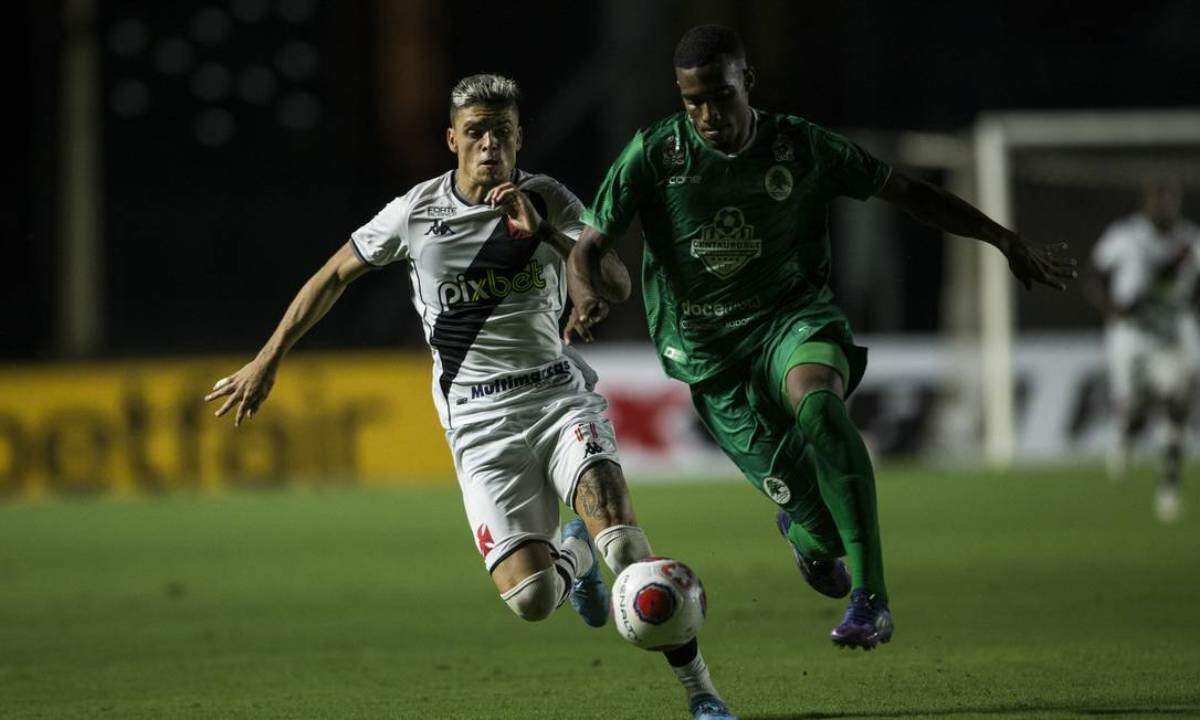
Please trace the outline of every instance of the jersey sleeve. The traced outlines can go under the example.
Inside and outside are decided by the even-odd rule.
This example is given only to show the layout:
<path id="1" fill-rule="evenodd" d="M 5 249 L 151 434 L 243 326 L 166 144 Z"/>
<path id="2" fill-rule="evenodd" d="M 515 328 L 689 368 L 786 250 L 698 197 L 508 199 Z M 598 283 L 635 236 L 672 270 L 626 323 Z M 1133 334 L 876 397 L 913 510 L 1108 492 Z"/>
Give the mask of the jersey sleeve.
<path id="1" fill-rule="evenodd" d="M 560 232 L 573 240 L 577 240 L 584 227 L 582 217 L 584 206 L 577 196 L 559 182 L 547 176 L 535 176 L 535 180 L 521 189 L 540 197 L 545 204 L 545 208 L 539 208 L 545 215 L 544 220 L 548 222 Z"/>
<path id="2" fill-rule="evenodd" d="M 645 155 L 643 131 L 638 131 L 610 168 L 598 191 L 591 207 L 583 212 L 582 221 L 604 235 L 614 237 L 623 234 L 636 216 L 638 208 L 649 195 L 653 187 L 648 160 Z"/>
<path id="3" fill-rule="evenodd" d="M 374 266 L 381 266 L 410 259 L 407 227 L 411 211 L 409 199 L 406 195 L 395 199 L 389 203 L 367 223 L 352 233 L 350 242 L 362 261 Z"/>
<path id="4" fill-rule="evenodd" d="M 820 169 L 831 196 L 846 196 L 861 200 L 865 200 L 874 195 L 882 188 L 891 172 L 891 167 L 845 137 L 826 129 L 814 126 L 812 136 L 812 148 L 814 159 Z"/>

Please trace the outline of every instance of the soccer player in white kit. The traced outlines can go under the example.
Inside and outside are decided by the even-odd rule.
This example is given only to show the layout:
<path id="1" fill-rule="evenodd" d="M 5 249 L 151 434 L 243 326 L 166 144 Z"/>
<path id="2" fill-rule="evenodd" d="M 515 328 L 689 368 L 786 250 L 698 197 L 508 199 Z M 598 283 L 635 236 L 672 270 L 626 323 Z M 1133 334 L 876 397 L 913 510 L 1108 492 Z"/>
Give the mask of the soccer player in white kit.
<path id="1" fill-rule="evenodd" d="M 577 353 L 562 344 L 558 324 L 566 300 L 565 260 L 582 228 L 580 200 L 554 179 L 515 169 L 516 155 L 522 143 L 516 82 L 496 75 L 476 75 L 462 79 L 452 90 L 447 144 L 458 160 L 456 169 L 415 186 L 371 219 L 303 286 L 259 355 L 235 374 L 218 381 L 205 400 L 226 397 L 218 417 L 237 407 L 235 426 L 253 416 L 270 391 L 280 361 L 297 340 L 323 316 L 350 282 L 372 268 L 400 262 L 410 274 L 414 303 L 433 357 L 432 393 L 452 454 L 473 539 L 504 602 L 523 620 L 545 620 L 567 598 L 590 626 L 602 626 L 609 616 L 609 594 L 599 574 L 598 553 L 614 573 L 652 554 L 644 532 L 637 525 L 603 398 L 592 391 L 597 377 Z M 663 653 L 685 689 L 693 718 L 705 720 L 733 719 L 714 688 L 696 640 Z M 620 301 L 630 294 L 628 273 L 614 255 L 600 261 L 607 294 Z M 558 529 L 558 500 L 573 508 L 579 516 Z"/>
<path id="2" fill-rule="evenodd" d="M 1200 229 L 1180 216 L 1181 187 L 1174 179 L 1148 182 L 1143 190 L 1142 211 L 1110 224 L 1092 252 L 1095 272 L 1090 295 L 1106 318 L 1105 339 L 1111 397 L 1115 412 L 1116 437 L 1109 449 L 1108 467 L 1110 476 L 1120 478 L 1128 466 L 1133 440 L 1146 423 L 1151 412 L 1161 409 L 1166 417 L 1167 431 L 1164 465 L 1155 500 L 1157 517 L 1166 523 L 1175 520 L 1180 510 L 1180 485 L 1189 412 L 1196 386 L 1197 367 L 1200 362 L 1200 327 L 1197 322 L 1196 303 L 1200 265 Z"/>

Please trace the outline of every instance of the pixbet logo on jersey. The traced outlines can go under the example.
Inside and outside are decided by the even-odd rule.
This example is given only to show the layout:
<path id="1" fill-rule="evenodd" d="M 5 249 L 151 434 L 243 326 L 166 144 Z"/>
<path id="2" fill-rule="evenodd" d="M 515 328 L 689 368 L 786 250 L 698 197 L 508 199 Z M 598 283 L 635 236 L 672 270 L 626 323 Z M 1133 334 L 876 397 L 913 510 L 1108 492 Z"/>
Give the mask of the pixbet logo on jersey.
<path id="1" fill-rule="evenodd" d="M 457 276 L 455 280 L 443 282 L 438 285 L 438 293 L 442 307 L 447 310 L 457 305 L 465 303 L 473 303 L 505 298 L 512 294 L 524 294 L 536 289 L 544 289 L 546 284 L 543 274 L 544 266 L 536 260 L 532 261 L 516 274 L 508 275 L 491 270 L 477 277 L 471 277 L 461 274 Z"/>

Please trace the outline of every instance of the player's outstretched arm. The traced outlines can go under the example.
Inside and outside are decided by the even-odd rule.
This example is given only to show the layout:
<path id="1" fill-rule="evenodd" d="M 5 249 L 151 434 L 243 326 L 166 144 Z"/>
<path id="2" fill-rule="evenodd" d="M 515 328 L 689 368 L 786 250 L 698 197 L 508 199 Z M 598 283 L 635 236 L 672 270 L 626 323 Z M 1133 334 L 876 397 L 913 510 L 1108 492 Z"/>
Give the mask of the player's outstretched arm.
<path id="1" fill-rule="evenodd" d="M 207 402 L 223 397 L 228 398 L 214 414 L 219 417 L 227 414 L 236 404 L 235 427 L 254 415 L 271 390 L 279 364 L 290 349 L 332 306 L 349 283 L 369 270 L 370 266 L 362 262 L 348 241 L 303 286 L 292 301 L 273 334 L 254 359 L 236 372 L 217 381 L 212 391 L 203 398 Z"/>
<path id="2" fill-rule="evenodd" d="M 1004 254 L 1015 277 L 1029 290 L 1035 282 L 1060 290 L 1066 290 L 1065 281 L 1077 277 L 1075 259 L 1058 255 L 1067 248 L 1067 243 L 1056 243 L 1043 246 L 1031 245 L 1016 233 L 994 222 L 974 206 L 945 189 L 908 176 L 894 170 L 876 196 L 897 206 L 918 221 L 952 234 L 977 239 L 994 246 Z"/>
<path id="3" fill-rule="evenodd" d="M 587 342 L 591 342 L 593 338 L 590 328 L 606 318 L 609 311 L 609 302 L 621 302 L 629 297 L 630 285 L 628 273 L 612 247 L 612 239 L 589 226 L 585 227 L 568 258 L 567 267 L 568 290 L 573 306 L 563 333 L 563 339 L 569 345 L 575 335 Z"/>

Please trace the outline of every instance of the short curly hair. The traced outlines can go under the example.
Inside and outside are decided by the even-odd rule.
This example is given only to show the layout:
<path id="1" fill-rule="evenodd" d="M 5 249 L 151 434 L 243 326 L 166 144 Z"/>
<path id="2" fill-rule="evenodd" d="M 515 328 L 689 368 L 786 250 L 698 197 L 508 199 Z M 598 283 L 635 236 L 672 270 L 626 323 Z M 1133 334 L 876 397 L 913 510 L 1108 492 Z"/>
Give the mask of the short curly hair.
<path id="1" fill-rule="evenodd" d="M 740 35 L 733 29 L 723 25 L 708 24 L 694 27 L 687 31 L 679 41 L 674 52 L 674 66 L 678 68 L 692 68 L 706 65 L 721 57 L 725 57 L 737 60 L 745 60 L 745 49 Z"/>

